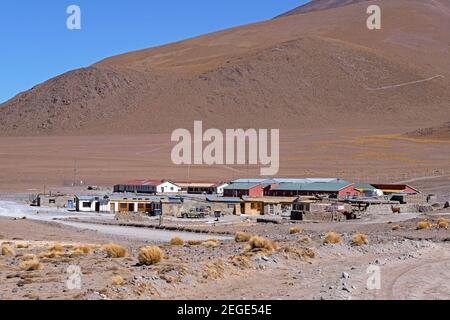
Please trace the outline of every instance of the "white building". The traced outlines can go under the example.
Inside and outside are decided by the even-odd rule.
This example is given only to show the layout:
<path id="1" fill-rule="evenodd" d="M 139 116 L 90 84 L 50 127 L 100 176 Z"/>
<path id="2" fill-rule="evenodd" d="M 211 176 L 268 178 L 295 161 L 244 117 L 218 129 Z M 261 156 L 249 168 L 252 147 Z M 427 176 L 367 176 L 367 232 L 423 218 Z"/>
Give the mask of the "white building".
<path id="1" fill-rule="evenodd" d="M 181 187 L 169 181 L 162 181 L 160 184 L 156 185 L 156 190 L 157 194 L 168 194 L 181 193 L 182 189 Z"/>
<path id="2" fill-rule="evenodd" d="M 223 194 L 224 192 L 224 188 L 225 188 L 230 185 L 227 183 L 220 183 L 222 184 L 217 184 L 215 187 L 216 190 L 215 191 L 216 194 Z"/>
<path id="3" fill-rule="evenodd" d="M 77 196 L 75 197 L 76 205 L 76 211 L 81 212 L 98 212 L 96 213 L 105 212 L 109 212 L 109 200 L 110 199 L 101 197 L 95 196 Z"/>

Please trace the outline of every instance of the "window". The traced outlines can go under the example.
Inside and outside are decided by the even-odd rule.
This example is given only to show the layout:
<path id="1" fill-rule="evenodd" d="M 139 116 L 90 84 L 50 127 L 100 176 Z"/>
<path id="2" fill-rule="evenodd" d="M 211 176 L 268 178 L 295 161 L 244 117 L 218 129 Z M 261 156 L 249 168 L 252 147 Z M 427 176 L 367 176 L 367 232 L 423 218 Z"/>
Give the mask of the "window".
<path id="1" fill-rule="evenodd" d="M 91 207 L 91 203 L 89 202 L 83 202 L 83 203 L 82 207 L 85 208 L 90 208 Z"/>
<path id="2" fill-rule="evenodd" d="M 54 199 L 49 199 L 49 204 L 56 204 L 56 200 Z"/>

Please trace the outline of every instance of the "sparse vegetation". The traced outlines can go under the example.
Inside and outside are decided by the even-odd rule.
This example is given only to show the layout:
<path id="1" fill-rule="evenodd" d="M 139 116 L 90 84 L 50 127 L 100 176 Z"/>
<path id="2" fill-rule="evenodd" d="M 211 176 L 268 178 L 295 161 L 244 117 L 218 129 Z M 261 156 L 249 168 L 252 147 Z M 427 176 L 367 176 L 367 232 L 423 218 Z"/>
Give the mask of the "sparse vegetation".
<path id="1" fill-rule="evenodd" d="M 189 240 L 188 243 L 190 246 L 195 246 L 200 245 L 205 241 L 199 240 Z"/>
<path id="2" fill-rule="evenodd" d="M 257 236 L 253 236 L 249 241 L 247 246 L 246 251 L 259 250 L 263 250 L 270 253 L 276 250 L 277 250 L 277 244 L 275 241 L 265 238 Z"/>
<path id="3" fill-rule="evenodd" d="M 304 236 L 300 238 L 299 238 L 298 242 L 303 244 L 307 244 L 312 242 L 312 239 L 308 236 Z"/>
<path id="4" fill-rule="evenodd" d="M 20 268 L 21 269 L 25 271 L 35 271 L 43 269 L 43 265 L 41 264 L 37 258 L 35 259 L 22 261 L 19 266 Z"/>
<path id="5" fill-rule="evenodd" d="M 29 244 L 24 242 L 21 242 L 16 244 L 16 248 L 21 249 L 27 249 L 29 246 Z"/>
<path id="6" fill-rule="evenodd" d="M 354 246 L 368 245 L 369 244 L 369 240 L 367 236 L 365 234 L 359 233 L 357 233 L 352 236 L 352 240 L 351 244 Z"/>
<path id="7" fill-rule="evenodd" d="M 324 244 L 338 244 L 342 242 L 342 239 L 340 235 L 334 232 L 330 232 L 326 234 L 323 241 Z"/>
<path id="8" fill-rule="evenodd" d="M 49 247 L 48 250 L 49 252 L 53 252 L 62 253 L 64 252 L 64 247 L 60 244 L 56 243 L 58 244 L 55 244 Z"/>
<path id="9" fill-rule="evenodd" d="M 155 246 L 151 246 L 147 247 L 144 247 L 140 248 L 138 258 L 140 264 L 143 265 L 152 265 L 161 262 L 163 255 L 162 251 L 159 247 Z"/>
<path id="10" fill-rule="evenodd" d="M 211 238 L 209 239 L 203 243 L 206 247 L 217 247 L 219 245 L 219 241 L 217 239 Z"/>
<path id="11" fill-rule="evenodd" d="M 71 253 L 75 253 L 83 255 L 89 255 L 91 251 L 91 247 L 88 245 L 78 245 L 73 247 L 73 252 Z"/>
<path id="12" fill-rule="evenodd" d="M 123 277 L 122 277 L 119 275 L 112 277 L 112 282 L 111 280 L 112 285 L 116 286 L 123 285 L 125 281 L 124 281 Z"/>
<path id="13" fill-rule="evenodd" d="M 1 254 L 4 256 L 15 256 L 15 252 L 11 247 L 4 245 L 1 248 Z"/>
<path id="14" fill-rule="evenodd" d="M 111 243 L 111 244 L 104 245 L 103 248 L 106 253 L 108 258 L 123 258 L 127 256 L 128 255 L 128 251 L 125 247 L 118 244 Z"/>
<path id="15" fill-rule="evenodd" d="M 293 235 L 293 234 L 297 234 L 301 233 L 302 229 L 301 231 L 301 228 L 297 227 L 292 227 L 290 230 L 290 234 Z"/>
<path id="16" fill-rule="evenodd" d="M 285 255 L 287 254 L 291 254 L 298 258 L 302 259 L 306 259 L 308 258 L 312 259 L 315 258 L 315 253 L 312 249 L 306 248 L 285 247 L 284 247 L 282 250 Z"/>
<path id="17" fill-rule="evenodd" d="M 35 254 L 26 254 L 21 257 L 21 258 L 23 261 L 32 260 L 36 260 L 37 258 Z"/>
<path id="18" fill-rule="evenodd" d="M 181 238 L 177 236 L 171 239 L 170 244 L 174 246 L 183 246 L 184 244 L 184 240 Z"/>
<path id="19" fill-rule="evenodd" d="M 247 242 L 251 239 L 253 235 L 250 234 L 245 232 L 236 232 L 235 237 L 235 241 L 238 242 Z"/>
<path id="20" fill-rule="evenodd" d="M 392 226 L 392 230 L 395 231 L 401 229 L 401 225 L 399 224 L 394 225 Z"/>
<path id="21" fill-rule="evenodd" d="M 432 226 L 430 222 L 426 220 L 422 220 L 424 221 L 420 221 L 417 225 L 417 228 L 415 229 L 420 230 L 432 228 L 430 227 Z"/>
<path id="22" fill-rule="evenodd" d="M 437 223 L 438 227 L 442 229 L 448 229 L 449 225 L 449 220 L 442 218 L 440 218 Z"/>

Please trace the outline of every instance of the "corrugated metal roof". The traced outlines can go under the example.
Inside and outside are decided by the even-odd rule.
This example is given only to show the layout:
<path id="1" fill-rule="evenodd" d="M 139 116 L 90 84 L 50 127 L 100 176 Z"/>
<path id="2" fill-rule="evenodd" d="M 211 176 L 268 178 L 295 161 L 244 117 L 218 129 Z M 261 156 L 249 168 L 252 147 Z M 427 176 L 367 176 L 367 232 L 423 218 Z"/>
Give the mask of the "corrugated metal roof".
<path id="1" fill-rule="evenodd" d="M 232 184 L 224 188 L 226 190 L 247 190 L 251 189 L 260 185 L 260 183 L 232 183 Z"/>
<path id="2" fill-rule="evenodd" d="M 373 185 L 365 183 L 356 183 L 355 185 L 354 183 L 354 188 L 359 190 L 363 190 L 372 191 L 376 190 L 376 189 Z"/>
<path id="3" fill-rule="evenodd" d="M 212 202 L 222 202 L 233 203 L 237 203 L 242 202 L 242 199 L 235 197 L 224 197 L 212 196 L 208 196 L 207 199 L 207 201 Z"/>
<path id="4" fill-rule="evenodd" d="M 276 187 L 273 187 L 272 190 L 277 191 L 293 191 L 297 190 L 302 191 L 339 191 L 351 185 L 352 184 L 346 183 L 334 183 L 320 182 L 315 183 L 284 183 Z"/>

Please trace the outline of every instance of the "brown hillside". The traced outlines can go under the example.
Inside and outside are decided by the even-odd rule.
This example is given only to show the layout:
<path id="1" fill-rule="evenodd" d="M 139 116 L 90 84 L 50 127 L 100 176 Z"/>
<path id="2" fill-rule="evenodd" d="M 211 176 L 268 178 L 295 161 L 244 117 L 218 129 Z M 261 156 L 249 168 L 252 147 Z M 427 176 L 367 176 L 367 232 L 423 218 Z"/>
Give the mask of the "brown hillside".
<path id="1" fill-rule="evenodd" d="M 133 52 L 106 59 L 90 67 L 61 75 L 17 96 L 0 106 L 0 134 L 5 136 L 32 135 L 58 135 L 117 134 L 171 132 L 174 128 L 191 127 L 194 120 L 202 120 L 209 126 L 219 127 L 298 128 L 328 128 L 351 126 L 379 127 L 401 125 L 425 127 L 442 123 L 443 117 L 448 117 L 450 74 L 448 55 L 450 48 L 450 0 L 388 0 L 370 1 L 382 6 L 383 13 L 382 30 L 372 32 L 366 28 L 366 2 L 335 1 L 327 2 L 318 0 L 311 3 L 318 10 L 300 15 L 291 15 L 277 19 L 227 30 L 160 47 Z"/>

